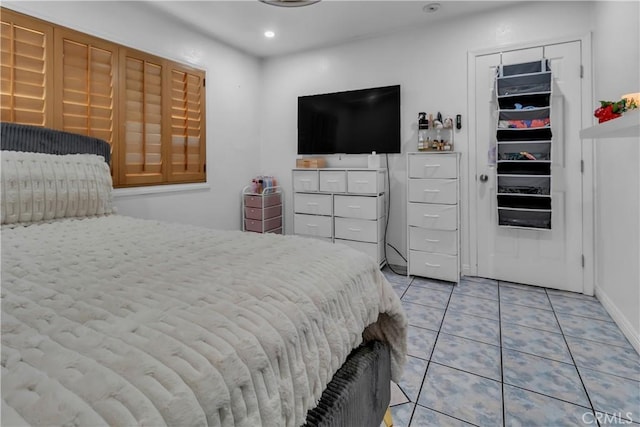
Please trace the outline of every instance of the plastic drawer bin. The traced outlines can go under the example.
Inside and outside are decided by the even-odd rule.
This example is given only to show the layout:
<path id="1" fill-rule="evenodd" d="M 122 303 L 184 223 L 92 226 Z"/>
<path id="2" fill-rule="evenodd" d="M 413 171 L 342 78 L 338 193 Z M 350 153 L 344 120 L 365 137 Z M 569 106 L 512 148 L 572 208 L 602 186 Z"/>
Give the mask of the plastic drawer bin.
<path id="1" fill-rule="evenodd" d="M 503 226 L 520 227 L 544 229 L 551 229 L 551 212 L 549 211 L 522 210 L 498 209 L 499 225 Z"/>
<path id="2" fill-rule="evenodd" d="M 527 94 L 531 93 L 550 92 L 551 90 L 551 72 L 544 72 L 544 73 L 517 75 L 499 78 L 497 80 L 497 92 L 498 96 L 509 96 Z"/>
<path id="3" fill-rule="evenodd" d="M 267 207 L 263 209 L 259 208 L 246 206 L 244 214 L 246 219 L 258 219 L 256 220 L 273 218 L 282 214 L 282 207 L 279 205 Z"/>
<path id="4" fill-rule="evenodd" d="M 262 220 L 245 219 L 245 230 L 259 233 L 268 232 L 282 227 L 282 218 L 280 215 L 279 217 L 268 219 L 261 221 Z"/>
<path id="5" fill-rule="evenodd" d="M 521 177 L 507 176 L 498 176 L 498 194 L 518 194 L 541 195 L 550 195 L 550 189 L 551 181 L 550 177 L 533 177 L 525 176 Z"/>
<path id="6" fill-rule="evenodd" d="M 523 160 L 526 158 L 520 153 L 525 152 L 535 157 L 536 160 L 550 160 L 551 156 L 551 146 L 550 142 L 532 142 L 524 144 L 515 142 L 517 143 L 502 143 L 498 144 L 498 160 Z"/>
<path id="7" fill-rule="evenodd" d="M 272 206 L 281 204 L 281 193 L 272 193 L 274 194 L 260 195 L 244 195 L 244 201 L 246 207 L 255 207 L 259 208 Z"/>

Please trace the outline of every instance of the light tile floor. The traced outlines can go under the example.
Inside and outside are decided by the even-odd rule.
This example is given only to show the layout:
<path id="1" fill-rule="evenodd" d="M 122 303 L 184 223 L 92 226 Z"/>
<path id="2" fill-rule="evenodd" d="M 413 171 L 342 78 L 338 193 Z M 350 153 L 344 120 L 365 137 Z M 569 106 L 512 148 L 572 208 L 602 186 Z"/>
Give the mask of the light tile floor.
<path id="1" fill-rule="evenodd" d="M 402 381 L 392 389 L 392 413 L 395 427 L 445 426 L 521 426 L 525 427 L 640 425 L 640 357 L 595 297 L 473 277 L 465 278 L 457 284 L 395 274 L 386 266 L 383 272 L 401 298 L 409 320 L 407 363 Z"/>

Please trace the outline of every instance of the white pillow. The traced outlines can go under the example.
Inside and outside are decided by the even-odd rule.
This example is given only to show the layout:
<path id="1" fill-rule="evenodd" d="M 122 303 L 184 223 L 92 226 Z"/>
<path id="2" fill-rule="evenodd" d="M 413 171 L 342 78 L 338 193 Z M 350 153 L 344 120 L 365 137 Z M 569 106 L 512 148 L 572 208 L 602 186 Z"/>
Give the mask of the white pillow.
<path id="1" fill-rule="evenodd" d="M 1 224 L 34 222 L 69 217 L 81 217 L 110 214 L 113 210 L 112 203 L 112 181 L 109 168 L 103 157 L 89 154 L 80 154 L 60 155 L 24 152 L 1 151 L 1 175 L 2 181 Z"/>

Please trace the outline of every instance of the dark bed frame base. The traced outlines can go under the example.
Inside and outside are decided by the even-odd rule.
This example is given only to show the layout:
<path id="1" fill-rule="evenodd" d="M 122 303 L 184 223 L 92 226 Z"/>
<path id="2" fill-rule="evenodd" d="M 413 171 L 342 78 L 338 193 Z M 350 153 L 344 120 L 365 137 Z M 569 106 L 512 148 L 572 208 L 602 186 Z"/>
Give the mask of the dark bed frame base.
<path id="1" fill-rule="evenodd" d="M 339 426 L 348 427 L 378 427 L 382 421 L 390 401 L 390 351 L 387 344 L 379 341 L 371 341 L 360 346 L 351 353 L 344 364 L 336 373 L 324 391 L 317 407 L 308 412 L 305 427 L 335 427 Z"/>

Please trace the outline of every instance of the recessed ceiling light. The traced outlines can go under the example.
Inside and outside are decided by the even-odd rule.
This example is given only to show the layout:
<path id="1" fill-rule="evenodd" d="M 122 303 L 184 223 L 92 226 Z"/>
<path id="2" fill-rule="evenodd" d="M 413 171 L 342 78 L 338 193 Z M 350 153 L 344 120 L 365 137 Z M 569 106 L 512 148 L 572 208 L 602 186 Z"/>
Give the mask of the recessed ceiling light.
<path id="1" fill-rule="evenodd" d="M 273 38 L 275 35 L 276 34 L 272 31 L 269 30 L 264 32 L 264 36 L 268 38 Z"/>
<path id="2" fill-rule="evenodd" d="M 441 5 L 440 3 L 429 3 L 423 7 L 423 11 L 426 13 L 432 13 L 436 12 L 440 9 Z"/>
<path id="3" fill-rule="evenodd" d="M 314 4 L 319 2 L 321 0 L 259 0 L 266 4 L 277 6 L 286 7 L 295 7 L 306 6 Z"/>

